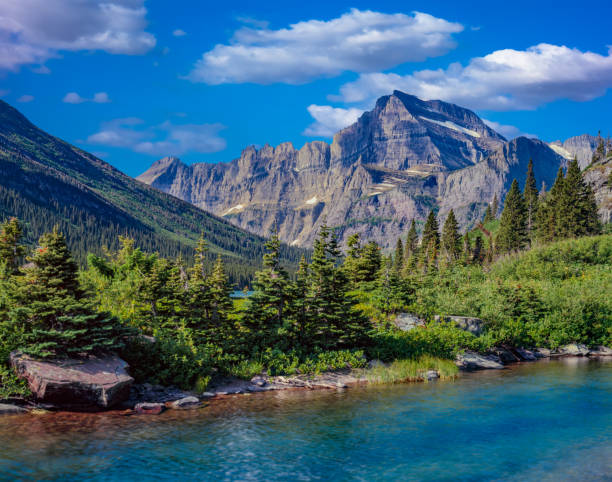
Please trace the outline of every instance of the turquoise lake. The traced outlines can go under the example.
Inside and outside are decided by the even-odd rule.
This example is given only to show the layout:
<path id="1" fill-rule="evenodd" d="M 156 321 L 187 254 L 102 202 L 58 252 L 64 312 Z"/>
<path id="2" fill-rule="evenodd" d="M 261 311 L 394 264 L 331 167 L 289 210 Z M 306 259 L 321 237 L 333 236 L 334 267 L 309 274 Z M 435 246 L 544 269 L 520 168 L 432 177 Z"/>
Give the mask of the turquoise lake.
<path id="1" fill-rule="evenodd" d="M 200 411 L 167 412 L 159 416 L 127 416 L 116 414 L 54 414 L 0 417 L 0 479 L 7 480 L 335 480 L 612 480 L 612 361 L 576 359 L 518 365 L 506 370 L 464 374 L 455 381 L 363 387 L 337 391 L 291 391 L 240 396 L 212 402 Z"/>

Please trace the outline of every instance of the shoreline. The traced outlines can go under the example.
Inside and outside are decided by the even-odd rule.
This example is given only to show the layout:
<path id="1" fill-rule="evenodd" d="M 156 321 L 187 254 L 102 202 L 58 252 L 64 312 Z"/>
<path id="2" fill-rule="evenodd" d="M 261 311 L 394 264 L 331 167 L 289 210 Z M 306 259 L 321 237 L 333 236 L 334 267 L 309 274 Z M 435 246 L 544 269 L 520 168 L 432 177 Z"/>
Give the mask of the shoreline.
<path id="1" fill-rule="evenodd" d="M 429 370 L 409 379 L 386 382 L 374 380 L 369 374 L 378 366 L 389 366 L 375 360 L 366 368 L 337 370 L 314 375 L 275 376 L 259 375 L 250 380 L 234 378 L 224 378 L 214 382 L 212 388 L 201 394 L 177 389 L 173 387 L 164 387 L 145 384 L 133 386 L 133 396 L 119 406 L 106 410 L 80 410 L 68 407 L 57 407 L 42 403 L 29 402 L 13 399 L 0 402 L 0 415 L 37 415 L 49 413 L 65 413 L 113 414 L 125 416 L 157 415 L 167 410 L 197 410 L 207 407 L 209 403 L 219 400 L 227 400 L 238 396 L 269 392 L 319 390 L 344 390 L 360 386 L 417 383 L 426 383 L 438 380 L 455 380 L 463 373 L 470 373 L 497 370 L 501 368 L 485 366 L 475 369 L 466 368 L 456 361 L 459 369 L 455 375 L 442 378 L 437 370 Z M 612 359 L 612 353 L 594 353 L 587 355 L 561 354 L 550 354 L 532 359 L 523 359 L 502 364 L 501 370 L 536 362 L 569 359 Z M 478 355 L 486 359 L 486 355 Z"/>

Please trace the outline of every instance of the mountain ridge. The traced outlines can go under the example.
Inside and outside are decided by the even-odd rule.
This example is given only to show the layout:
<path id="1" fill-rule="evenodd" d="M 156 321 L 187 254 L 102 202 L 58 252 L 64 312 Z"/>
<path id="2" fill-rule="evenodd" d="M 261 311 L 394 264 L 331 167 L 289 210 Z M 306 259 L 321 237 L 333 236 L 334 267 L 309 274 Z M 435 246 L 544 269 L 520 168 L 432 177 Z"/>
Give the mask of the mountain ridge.
<path id="1" fill-rule="evenodd" d="M 221 216 L 248 230 L 262 234 L 277 226 L 282 241 L 299 246 L 312 246 L 318 226 L 324 221 L 336 228 L 342 241 L 355 231 L 388 247 L 406 230 L 412 218 L 422 222 L 431 208 L 437 209 L 441 221 L 452 207 L 462 227 L 468 227 L 478 220 L 495 194 L 502 196 L 509 186 L 513 176 L 523 180 L 529 158 L 533 156 L 539 183 L 552 185 L 557 169 L 567 161 L 542 141 L 524 138 L 508 141 L 468 109 L 441 101 L 424 101 L 414 96 L 396 91 L 379 99 L 372 110 L 364 113 L 355 123 L 336 133 L 331 144 L 313 140 L 296 150 L 291 143 L 282 143 L 275 147 L 265 145 L 258 150 L 251 146 L 244 149 L 239 157 L 229 162 L 213 164 L 197 163 L 186 165 L 176 158 L 163 158 L 137 178 L 162 190 Z"/>

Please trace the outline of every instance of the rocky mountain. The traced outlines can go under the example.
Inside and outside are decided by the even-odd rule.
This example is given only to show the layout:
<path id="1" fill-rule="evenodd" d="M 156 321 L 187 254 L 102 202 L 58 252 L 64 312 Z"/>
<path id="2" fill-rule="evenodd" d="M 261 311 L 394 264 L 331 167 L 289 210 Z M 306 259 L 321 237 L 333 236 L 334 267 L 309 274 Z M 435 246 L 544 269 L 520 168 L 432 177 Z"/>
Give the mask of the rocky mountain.
<path id="1" fill-rule="evenodd" d="M 585 169 L 592 161 L 592 156 L 598 144 L 598 138 L 584 133 L 583 135 L 572 137 L 563 142 L 556 141 L 548 145 L 565 159 L 570 160 L 576 157 L 581 169 Z"/>
<path id="2" fill-rule="evenodd" d="M 438 208 L 441 222 L 452 207 L 462 226 L 467 227 L 479 219 L 495 194 L 502 195 L 515 177 L 523 182 L 528 161 L 533 158 L 537 180 L 551 186 L 559 166 L 566 162 L 565 158 L 539 140 L 520 138 L 508 142 L 468 109 L 440 101 L 424 101 L 396 90 L 392 95 L 381 97 L 372 111 L 364 113 L 357 122 L 337 133 L 331 144 L 318 141 L 308 143 L 298 150 L 288 142 L 275 147 L 267 145 L 258 150 L 253 147 L 246 148 L 239 158 L 227 163 L 186 165 L 176 158 L 165 158 L 158 161 L 137 179 L 223 217 L 243 228 L 265 236 L 276 225 L 283 240 L 296 246 L 311 246 L 318 227 L 325 219 L 344 240 L 351 234 L 357 232 L 388 247 L 394 243 L 398 236 L 405 233 L 411 220 L 423 221 L 431 208 Z"/>
<path id="3" fill-rule="evenodd" d="M 83 262 L 88 251 L 100 252 L 103 246 L 116 247 L 119 235 L 127 235 L 135 239 L 136 245 L 150 251 L 173 257 L 180 254 L 189 259 L 201 231 L 205 231 L 212 255 L 222 254 L 235 281 L 243 281 L 259 265 L 264 249 L 264 240 L 194 206 L 135 180 L 94 156 L 40 130 L 15 109 L 0 100 L 0 221 L 15 215 L 24 222 L 29 241 L 33 243 L 42 233 L 58 225 L 67 237 L 68 243 L 79 261 Z M 288 264 L 297 263 L 302 251 L 284 246 L 283 255 Z"/>

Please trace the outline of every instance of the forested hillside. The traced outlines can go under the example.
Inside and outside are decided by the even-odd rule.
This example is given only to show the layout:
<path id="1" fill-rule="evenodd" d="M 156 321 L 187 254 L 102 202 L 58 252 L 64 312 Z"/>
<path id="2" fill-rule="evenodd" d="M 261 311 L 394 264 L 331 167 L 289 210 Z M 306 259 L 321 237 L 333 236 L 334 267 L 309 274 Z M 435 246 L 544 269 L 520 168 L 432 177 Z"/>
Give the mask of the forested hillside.
<path id="1" fill-rule="evenodd" d="M 14 108 L 0 100 L 0 221 L 14 216 L 23 221 L 27 241 L 33 244 L 43 232 L 50 231 L 56 224 L 66 236 L 68 244 L 78 262 L 83 265 L 88 252 L 102 253 L 103 248 L 116 249 L 120 234 L 134 239 L 137 246 L 149 252 L 159 252 L 162 256 L 190 259 L 201 232 L 205 231 L 210 250 L 210 265 L 217 254 L 222 254 L 232 280 L 242 285 L 250 278 L 262 258 L 264 239 L 232 225 L 189 204 L 132 179 L 96 157 L 46 133 L 36 127 Z M 296 265 L 302 251 L 282 245 L 281 250 L 283 261 L 289 265 Z"/>

